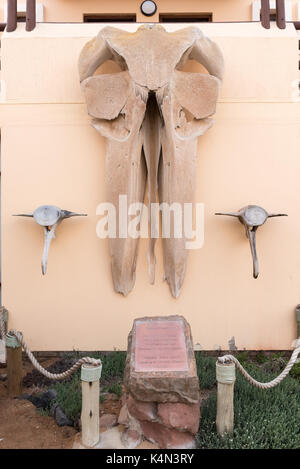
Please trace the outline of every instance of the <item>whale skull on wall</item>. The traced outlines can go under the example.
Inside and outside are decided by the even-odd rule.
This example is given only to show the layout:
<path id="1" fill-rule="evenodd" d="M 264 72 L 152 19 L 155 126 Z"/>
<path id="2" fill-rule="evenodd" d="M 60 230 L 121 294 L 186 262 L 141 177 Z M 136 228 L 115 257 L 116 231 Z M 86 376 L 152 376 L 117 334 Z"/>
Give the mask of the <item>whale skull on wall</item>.
<path id="1" fill-rule="evenodd" d="M 85 214 L 81 214 L 61 209 L 59 207 L 52 205 L 42 205 L 37 208 L 33 213 L 29 214 L 17 214 L 12 216 L 29 217 L 34 219 L 36 223 L 43 227 L 44 231 L 44 246 L 41 266 L 42 268 L 42 274 L 45 275 L 47 270 L 48 256 L 51 241 L 56 237 L 56 230 L 59 224 L 65 219 L 70 218 L 76 216 L 88 216 Z"/>
<path id="2" fill-rule="evenodd" d="M 171 205 L 175 202 L 181 204 L 193 202 L 195 183 L 197 152 L 197 138 L 212 126 L 213 121 L 208 117 L 214 114 L 219 90 L 223 75 L 223 58 L 219 47 L 194 26 L 169 33 L 160 25 L 142 25 L 134 34 L 112 27 L 104 27 L 98 35 L 84 46 L 79 58 L 79 70 L 81 85 L 94 128 L 107 138 L 106 169 L 107 199 L 115 206 L 118 221 L 118 196 L 126 193 L 128 205 L 144 201 L 146 180 L 149 188 L 148 199 L 149 205 L 157 202 Z M 138 239 L 117 237 L 110 240 L 113 282 L 116 291 L 127 295 L 134 287 Z M 174 297 L 178 297 L 184 278 L 188 252 L 185 247 L 185 238 L 175 238 L 173 227 L 169 238 L 163 238 L 164 274 Z M 116 62 L 122 70 L 118 73 L 93 75 L 99 66 L 109 60 Z M 155 269 L 154 237 L 149 240 L 148 254 L 150 283 L 154 283 Z M 192 59 L 203 65 L 208 73 L 189 73 L 181 71 L 186 61 Z"/>

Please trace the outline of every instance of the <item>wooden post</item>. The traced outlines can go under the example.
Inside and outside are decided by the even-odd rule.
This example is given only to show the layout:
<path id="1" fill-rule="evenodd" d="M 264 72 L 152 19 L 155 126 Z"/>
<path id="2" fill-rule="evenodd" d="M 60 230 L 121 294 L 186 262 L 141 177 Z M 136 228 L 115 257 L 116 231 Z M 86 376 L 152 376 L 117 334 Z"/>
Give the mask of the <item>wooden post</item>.
<path id="1" fill-rule="evenodd" d="M 6 363 L 6 336 L 7 330 L 8 316 L 8 312 L 2 305 L 0 308 L 0 322 L 1 320 L 0 329 L 1 334 L 0 345 L 0 363 Z"/>
<path id="2" fill-rule="evenodd" d="M 32 31 L 36 26 L 36 0 L 26 0 L 26 31 Z"/>
<path id="3" fill-rule="evenodd" d="M 7 24 L 6 31 L 8 32 L 12 32 L 16 30 L 17 24 L 17 0 L 8 0 L 7 5 Z"/>
<path id="4" fill-rule="evenodd" d="M 300 306 L 299 304 L 296 308 L 296 313 L 297 329 L 297 338 L 300 338 Z"/>
<path id="5" fill-rule="evenodd" d="M 4 323 L 5 335 L 7 331 L 8 315 L 8 310 L 3 306 L 1 306 L 0 309 L 0 314 L 2 318 L 2 320 Z"/>
<path id="6" fill-rule="evenodd" d="M 261 20 L 262 26 L 266 29 L 270 29 L 270 4 L 269 0 L 261 0 Z"/>
<path id="7" fill-rule="evenodd" d="M 22 392 L 22 348 L 15 336 L 8 334 L 6 336 L 7 367 L 8 375 L 8 393 L 9 397 L 14 397 L 19 396 Z"/>
<path id="8" fill-rule="evenodd" d="M 82 365 L 81 370 L 82 392 L 82 410 L 81 415 L 82 437 L 82 444 L 86 447 L 94 447 L 99 441 L 99 401 L 100 387 L 99 382 L 101 375 L 102 365 L 98 366 Z"/>
<path id="9" fill-rule="evenodd" d="M 276 0 L 276 21 L 278 28 L 283 29 L 287 28 L 286 27 L 285 8 L 285 1 L 283 0 Z"/>
<path id="10" fill-rule="evenodd" d="M 217 362 L 216 364 L 217 390 L 217 412 L 216 421 L 217 431 L 221 436 L 225 433 L 232 433 L 234 426 L 234 393 L 235 371 L 235 364 L 233 363 L 225 364 Z"/>

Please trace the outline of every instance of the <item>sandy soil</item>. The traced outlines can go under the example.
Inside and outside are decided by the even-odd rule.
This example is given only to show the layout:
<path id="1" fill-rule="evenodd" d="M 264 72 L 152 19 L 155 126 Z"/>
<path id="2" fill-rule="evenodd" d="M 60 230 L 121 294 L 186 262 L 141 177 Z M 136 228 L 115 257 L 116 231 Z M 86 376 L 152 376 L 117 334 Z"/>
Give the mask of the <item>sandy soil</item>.
<path id="1" fill-rule="evenodd" d="M 33 404 L 27 400 L 11 399 L 7 398 L 7 382 L 0 380 L 0 449 L 46 449 L 72 448 L 74 438 L 77 431 L 71 427 L 58 427 L 53 418 L 40 415 Z M 32 369 L 31 365 L 27 362 L 23 363 L 24 376 Z M 24 392 L 29 393 L 40 390 L 35 386 L 34 388 L 24 388 Z M 47 367 L 56 360 L 44 360 L 42 364 Z M 0 376 L 6 376 L 7 370 L 3 366 L 0 370 Z"/>
<path id="2" fill-rule="evenodd" d="M 43 416 L 38 414 L 35 407 L 28 401 L 24 400 L 0 398 L 0 449 L 68 449 L 72 448 L 74 437 L 77 432 L 73 427 L 58 427 L 52 417 Z"/>
<path id="3" fill-rule="evenodd" d="M 7 369 L 0 363 L 0 448 L 1 449 L 71 449 L 77 432 L 74 428 L 69 426 L 59 427 L 52 417 L 40 415 L 35 406 L 27 400 L 11 399 L 7 397 L 7 381 L 3 381 L 1 377 L 5 377 L 7 373 Z M 34 384 L 30 387 L 23 387 L 23 392 L 27 394 L 37 393 L 46 389 L 44 385 L 42 375 L 38 374 L 43 386 L 39 387 L 36 383 L 36 376 L 32 365 L 27 360 L 23 362 L 23 377 L 27 375 L 26 382 L 30 383 L 32 380 Z M 100 404 L 100 416 L 107 414 L 113 414 L 118 415 L 121 407 L 121 402 L 116 395 L 106 393 L 106 400 Z M 41 359 L 40 357 L 39 361 L 43 366 L 47 368 L 57 362 L 57 359 Z M 33 373 L 33 378 L 27 373 Z"/>

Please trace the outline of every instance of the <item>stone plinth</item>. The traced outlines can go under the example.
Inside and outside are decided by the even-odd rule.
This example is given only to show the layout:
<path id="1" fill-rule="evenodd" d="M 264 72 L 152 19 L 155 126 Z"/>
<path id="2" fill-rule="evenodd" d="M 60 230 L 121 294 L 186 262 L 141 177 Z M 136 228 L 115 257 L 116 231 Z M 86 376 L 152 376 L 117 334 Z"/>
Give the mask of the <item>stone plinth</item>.
<path id="1" fill-rule="evenodd" d="M 199 387 L 190 326 L 182 316 L 170 316 L 166 317 L 147 317 L 136 319 L 128 338 L 128 347 L 124 378 L 124 385 L 123 404 L 119 417 L 119 423 L 125 426 L 128 436 L 134 434 L 138 443 L 139 439 L 136 433 L 162 448 L 179 448 L 187 449 L 195 447 L 195 435 L 198 431 L 200 416 Z M 132 437 L 129 444 L 132 448 Z M 122 442 L 126 443 L 126 437 Z"/>
<path id="2" fill-rule="evenodd" d="M 199 385 L 193 348 L 190 326 L 182 316 L 139 318 L 134 321 L 133 327 L 128 337 L 128 347 L 124 378 L 124 384 L 126 388 L 137 400 L 153 402 L 178 402 L 196 404 L 199 400 Z"/>

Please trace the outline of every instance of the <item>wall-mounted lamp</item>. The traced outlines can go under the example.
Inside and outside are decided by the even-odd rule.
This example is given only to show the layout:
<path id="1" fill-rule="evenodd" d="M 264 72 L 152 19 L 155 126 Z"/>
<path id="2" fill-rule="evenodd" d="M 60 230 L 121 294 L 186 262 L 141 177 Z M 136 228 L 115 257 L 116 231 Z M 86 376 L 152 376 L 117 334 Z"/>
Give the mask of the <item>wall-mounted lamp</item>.
<path id="1" fill-rule="evenodd" d="M 144 0 L 140 7 L 142 13 L 146 16 L 152 16 L 156 13 L 157 9 L 157 6 L 155 2 L 151 0 Z"/>

